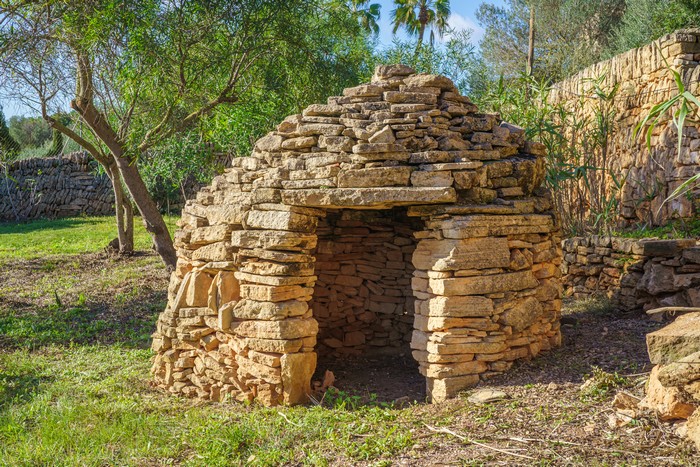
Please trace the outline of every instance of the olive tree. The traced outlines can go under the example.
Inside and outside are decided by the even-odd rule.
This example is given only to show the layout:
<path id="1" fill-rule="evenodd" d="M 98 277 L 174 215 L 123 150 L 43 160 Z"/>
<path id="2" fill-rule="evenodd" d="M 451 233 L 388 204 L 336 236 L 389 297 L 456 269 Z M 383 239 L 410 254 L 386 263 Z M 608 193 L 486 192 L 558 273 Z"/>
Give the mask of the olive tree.
<path id="1" fill-rule="evenodd" d="M 51 127 L 77 142 L 101 164 L 112 181 L 115 194 L 120 247 L 127 250 L 133 246 L 129 196 L 139 211 L 158 253 L 169 268 L 175 267 L 176 255 L 166 224 L 139 171 L 139 160 L 164 141 L 192 128 L 218 108 L 235 105 L 257 81 L 251 75 L 260 63 L 274 63 L 278 49 L 289 46 L 305 35 L 309 16 L 332 14 L 320 7 L 326 4 L 320 0 L 88 0 L 77 2 L 57 0 L 0 0 L 0 88 L 6 96 L 18 99 L 38 110 Z M 79 121 L 72 127 L 51 116 L 68 106 L 75 112 Z"/>

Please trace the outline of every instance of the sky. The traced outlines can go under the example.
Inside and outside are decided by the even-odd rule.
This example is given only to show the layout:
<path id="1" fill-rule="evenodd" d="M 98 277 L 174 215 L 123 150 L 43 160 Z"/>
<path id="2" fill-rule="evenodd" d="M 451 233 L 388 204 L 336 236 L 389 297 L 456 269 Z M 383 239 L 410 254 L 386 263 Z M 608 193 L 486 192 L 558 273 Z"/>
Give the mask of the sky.
<path id="1" fill-rule="evenodd" d="M 503 6 L 504 0 L 451 0 L 450 4 L 451 10 L 451 15 L 448 20 L 448 24 L 456 30 L 470 29 L 473 31 L 472 42 L 477 46 L 483 35 L 483 29 L 479 26 L 475 16 L 475 13 L 481 3 L 485 2 Z M 391 20 L 391 12 L 394 7 L 393 0 L 372 0 L 382 5 L 381 9 L 379 41 L 379 47 L 385 47 L 390 45 L 393 39 Z M 3 111 L 8 119 L 14 115 L 33 115 L 34 112 L 18 103 L 12 102 L 2 102 L 3 107 Z M 397 36 L 402 39 L 406 39 L 406 34 L 402 31 L 398 31 Z"/>

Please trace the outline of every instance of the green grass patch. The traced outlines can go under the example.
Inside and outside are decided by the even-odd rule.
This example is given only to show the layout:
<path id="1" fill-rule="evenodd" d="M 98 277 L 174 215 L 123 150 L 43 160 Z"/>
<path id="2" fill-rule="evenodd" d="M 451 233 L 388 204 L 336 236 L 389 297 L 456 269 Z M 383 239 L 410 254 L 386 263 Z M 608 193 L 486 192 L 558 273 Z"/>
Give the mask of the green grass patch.
<path id="1" fill-rule="evenodd" d="M 241 465 L 325 465 L 339 458 L 352 462 L 388 458 L 413 445 L 409 424 L 401 420 L 402 412 L 387 407 L 367 406 L 349 410 L 319 407 L 278 408 L 272 409 L 230 403 L 204 404 L 172 396 L 150 389 L 148 385 L 151 351 L 116 346 L 51 347 L 39 353 L 20 351 L 0 355 L 0 465 L 7 461 L 14 465 L 165 465 L 175 464 L 216 466 Z"/>
<path id="2" fill-rule="evenodd" d="M 628 229 L 614 232 L 613 235 L 619 237 L 639 239 L 650 238 L 671 239 L 678 238 L 696 238 L 700 237 L 700 217 L 694 217 L 690 219 L 675 219 L 662 226 L 654 227 L 640 226 L 636 228 Z"/>
<path id="3" fill-rule="evenodd" d="M 103 251 L 109 241 L 117 236 L 115 218 L 110 216 L 103 217 L 84 217 L 53 220 L 40 220 L 23 223 L 0 223 L 0 260 L 29 259 L 45 258 L 56 255 L 71 255 Z M 140 219 L 135 218 L 135 250 L 148 250 L 151 246 L 151 240 Z M 166 222 L 171 233 L 175 230 L 178 217 L 171 216 L 165 218 Z M 51 267 L 49 263 L 46 267 Z"/>

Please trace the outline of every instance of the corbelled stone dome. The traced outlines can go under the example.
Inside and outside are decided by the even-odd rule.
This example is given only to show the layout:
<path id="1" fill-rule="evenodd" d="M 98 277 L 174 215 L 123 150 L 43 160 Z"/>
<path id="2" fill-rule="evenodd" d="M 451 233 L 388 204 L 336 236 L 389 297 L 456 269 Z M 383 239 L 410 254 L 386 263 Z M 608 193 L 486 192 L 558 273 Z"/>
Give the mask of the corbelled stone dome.
<path id="1" fill-rule="evenodd" d="M 524 130 L 499 121 L 499 116 L 483 114 L 444 76 L 418 74 L 404 65 L 378 66 L 371 83 L 360 85 L 285 119 L 273 132 L 258 140 L 250 157 L 237 158 L 227 170 L 186 204 L 175 238 L 179 264 L 172 277 L 167 308 L 160 316 L 152 344 L 156 356 L 153 369 L 157 382 L 172 392 L 214 400 L 257 400 L 265 405 L 307 403 L 318 353 L 345 357 L 369 353 L 411 352 L 427 382 L 428 397 L 439 401 L 484 378 L 507 370 L 517 358 L 529 358 L 560 343 L 559 232 L 550 202 L 540 189 L 544 176 L 544 146 L 525 141 Z"/>

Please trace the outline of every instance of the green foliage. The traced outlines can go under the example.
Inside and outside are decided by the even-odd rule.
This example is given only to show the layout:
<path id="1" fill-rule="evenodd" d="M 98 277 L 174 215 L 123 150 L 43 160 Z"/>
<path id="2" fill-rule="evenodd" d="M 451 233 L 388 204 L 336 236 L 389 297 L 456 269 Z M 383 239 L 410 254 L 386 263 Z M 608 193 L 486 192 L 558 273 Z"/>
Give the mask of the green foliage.
<path id="1" fill-rule="evenodd" d="M 4 114 L 0 106 L 0 164 L 6 164 L 16 158 L 19 149 L 19 145 L 12 135 L 7 125 Z"/>
<path id="2" fill-rule="evenodd" d="M 613 33 L 610 44 L 605 56 L 612 56 L 634 48 L 640 47 L 666 34 L 685 27 L 700 26 L 700 0 L 668 0 L 664 1 L 652 0 L 635 0 L 626 2 L 625 12 L 620 25 Z"/>
<path id="3" fill-rule="evenodd" d="M 631 238 L 659 238 L 664 239 L 687 238 L 700 238 L 700 218 L 695 217 L 688 219 L 679 218 L 671 220 L 662 226 L 654 227 L 650 227 L 646 224 L 635 227 L 613 232 L 617 236 Z"/>
<path id="4" fill-rule="evenodd" d="M 416 50 L 416 42 L 410 41 L 394 40 L 391 46 L 379 52 L 377 59 L 379 63 L 401 63 L 410 66 L 419 72 L 441 74 L 450 78 L 462 93 L 470 94 L 474 83 L 472 77 L 479 64 L 474 46 L 471 42 L 471 30 L 464 30 L 450 34 L 449 38 L 441 47 L 421 47 Z"/>
<path id="5" fill-rule="evenodd" d="M 518 74 L 526 71 L 528 45 L 530 8 L 535 8 L 535 60 L 533 72 L 537 79 L 555 82 L 599 60 L 606 49 L 612 32 L 620 21 L 624 8 L 625 0 L 507 0 L 504 6 L 482 2 L 477 12 L 477 19 L 485 30 L 481 45 L 483 56 L 492 76 L 503 76 L 508 79 L 517 78 Z"/>
<path id="6" fill-rule="evenodd" d="M 670 114 L 678 136 L 677 141 L 677 154 L 680 159 L 682 151 L 683 135 L 686 120 L 690 117 L 697 117 L 700 112 L 700 100 L 687 90 L 679 72 L 673 69 L 666 63 L 668 71 L 672 74 L 678 91 L 675 95 L 663 102 L 654 105 L 639 123 L 634 127 L 633 135 L 635 139 L 643 129 L 647 148 L 651 151 L 651 140 L 654 128 Z M 678 186 L 663 202 L 659 210 L 668 201 L 688 193 L 694 188 L 700 178 L 700 174 L 695 174 Z"/>
<path id="7" fill-rule="evenodd" d="M 356 17 L 362 29 L 376 36 L 379 32 L 379 26 L 378 22 L 381 15 L 381 5 L 377 3 L 370 3 L 371 0 L 337 0 L 336 7 L 340 7 L 345 6 L 349 7 L 354 16 Z"/>
<path id="8" fill-rule="evenodd" d="M 436 31 L 438 36 L 442 37 L 448 29 L 447 21 L 450 15 L 450 0 L 394 0 L 395 9 L 391 11 L 393 30 L 394 35 L 401 27 L 412 37 L 417 37 L 416 49 L 421 47 L 424 37 L 425 30 L 430 27 L 430 44 L 434 45 L 435 35 Z"/>
<path id="9" fill-rule="evenodd" d="M 593 367 L 591 374 L 587 375 L 587 379 L 580 391 L 580 396 L 582 400 L 601 400 L 609 397 L 614 390 L 622 387 L 626 387 L 630 385 L 630 381 L 617 373 L 609 373 L 597 367 Z"/>
<path id="10" fill-rule="evenodd" d="M 9 121 L 10 133 L 20 146 L 21 149 L 34 148 L 39 148 L 52 138 L 52 133 L 51 129 L 45 121 L 40 117 L 34 117 L 12 116 Z"/>
<path id="11" fill-rule="evenodd" d="M 551 190 L 555 205 L 561 216 L 563 227 L 567 234 L 609 233 L 616 223 L 620 192 L 626 181 L 624 177 L 612 170 L 611 160 L 608 154 L 609 144 L 614 134 L 615 111 L 613 105 L 618 86 L 605 87 L 604 76 L 584 82 L 582 98 L 567 105 L 550 103 L 550 87 L 546 80 L 521 74 L 519 78 L 506 81 L 503 77 L 481 97 L 478 103 L 482 109 L 488 109 L 500 114 L 504 120 L 524 128 L 528 139 L 543 143 L 547 152 L 545 185 Z"/>

